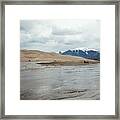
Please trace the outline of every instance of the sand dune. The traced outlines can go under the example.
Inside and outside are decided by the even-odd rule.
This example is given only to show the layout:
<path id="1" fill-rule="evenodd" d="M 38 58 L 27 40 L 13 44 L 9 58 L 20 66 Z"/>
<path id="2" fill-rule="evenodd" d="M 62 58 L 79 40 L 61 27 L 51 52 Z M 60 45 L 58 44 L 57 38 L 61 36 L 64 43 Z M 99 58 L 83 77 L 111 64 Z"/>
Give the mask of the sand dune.
<path id="1" fill-rule="evenodd" d="M 62 65 L 66 65 L 64 64 L 69 65 L 70 63 L 70 65 L 74 64 L 72 65 L 83 64 L 98 63 L 99 63 L 99 61 L 87 59 L 80 57 L 71 56 L 67 55 L 62 55 L 57 53 L 51 52 L 46 52 L 35 50 L 21 50 L 20 56 L 21 62 L 35 62 L 39 64 L 50 64 L 54 65 L 52 64 L 58 65 L 56 64 Z"/>

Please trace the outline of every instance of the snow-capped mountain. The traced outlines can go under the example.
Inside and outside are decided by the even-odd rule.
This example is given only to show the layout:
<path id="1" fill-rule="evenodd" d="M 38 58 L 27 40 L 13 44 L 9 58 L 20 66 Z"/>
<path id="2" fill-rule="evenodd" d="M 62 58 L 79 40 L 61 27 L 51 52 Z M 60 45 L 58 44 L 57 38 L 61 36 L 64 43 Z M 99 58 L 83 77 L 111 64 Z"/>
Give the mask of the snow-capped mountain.
<path id="1" fill-rule="evenodd" d="M 84 58 L 96 60 L 100 60 L 100 54 L 99 50 L 86 48 L 75 48 L 77 49 L 68 50 L 64 52 L 60 53 L 64 55 L 69 55 L 83 57 Z"/>

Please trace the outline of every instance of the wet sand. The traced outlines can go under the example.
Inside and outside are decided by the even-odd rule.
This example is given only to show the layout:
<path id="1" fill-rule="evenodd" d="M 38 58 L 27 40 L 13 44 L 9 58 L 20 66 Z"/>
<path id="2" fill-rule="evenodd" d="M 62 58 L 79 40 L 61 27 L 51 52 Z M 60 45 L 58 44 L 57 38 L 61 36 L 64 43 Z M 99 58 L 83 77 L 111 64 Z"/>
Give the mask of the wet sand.
<path id="1" fill-rule="evenodd" d="M 21 66 L 20 87 L 20 99 L 23 100 L 99 100 L 100 98 L 100 64 L 90 64 L 73 66 L 55 65 L 46 65 L 36 64 L 36 62 L 21 62 Z"/>

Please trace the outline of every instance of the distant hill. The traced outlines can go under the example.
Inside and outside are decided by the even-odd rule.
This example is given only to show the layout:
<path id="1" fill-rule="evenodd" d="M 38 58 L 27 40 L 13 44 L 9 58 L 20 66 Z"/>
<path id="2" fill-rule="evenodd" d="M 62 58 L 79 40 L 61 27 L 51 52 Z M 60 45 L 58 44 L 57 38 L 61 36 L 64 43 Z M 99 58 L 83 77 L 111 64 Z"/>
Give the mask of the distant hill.
<path id="1" fill-rule="evenodd" d="M 35 62 L 39 64 L 51 64 L 55 65 L 53 64 L 58 65 L 56 64 L 61 65 L 71 65 L 84 64 L 95 63 L 99 63 L 99 61 L 95 60 L 86 59 L 84 58 L 75 56 L 63 55 L 57 53 L 51 52 L 46 52 L 35 50 L 21 50 L 20 57 L 21 62 Z"/>
<path id="2" fill-rule="evenodd" d="M 100 52 L 98 50 L 92 49 L 74 49 L 72 50 L 68 50 L 64 52 L 60 53 L 63 55 L 68 55 L 82 57 L 88 59 L 96 60 L 100 61 Z"/>

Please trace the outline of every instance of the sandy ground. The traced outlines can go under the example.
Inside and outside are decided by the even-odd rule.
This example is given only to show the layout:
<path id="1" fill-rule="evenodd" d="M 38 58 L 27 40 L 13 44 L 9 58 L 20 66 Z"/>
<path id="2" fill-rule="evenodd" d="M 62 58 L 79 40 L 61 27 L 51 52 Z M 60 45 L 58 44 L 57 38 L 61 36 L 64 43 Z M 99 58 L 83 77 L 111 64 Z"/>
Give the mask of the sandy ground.
<path id="1" fill-rule="evenodd" d="M 100 68 L 99 63 L 97 64 L 80 65 L 76 66 L 48 66 L 44 65 L 36 64 L 36 62 L 21 62 L 21 69 L 20 86 L 21 90 L 20 91 L 21 94 L 20 95 L 21 100 L 99 100 L 100 98 Z"/>

